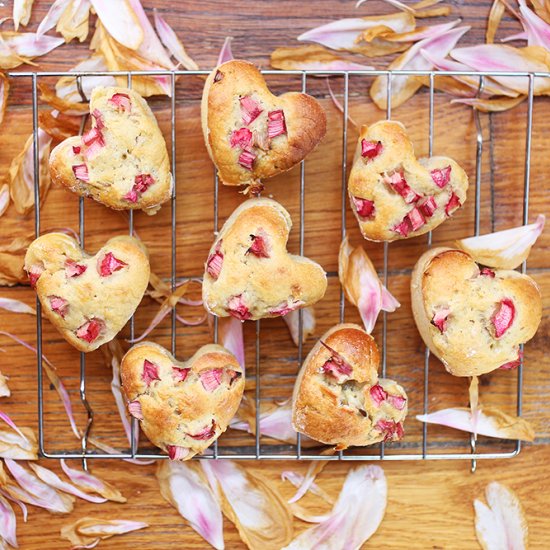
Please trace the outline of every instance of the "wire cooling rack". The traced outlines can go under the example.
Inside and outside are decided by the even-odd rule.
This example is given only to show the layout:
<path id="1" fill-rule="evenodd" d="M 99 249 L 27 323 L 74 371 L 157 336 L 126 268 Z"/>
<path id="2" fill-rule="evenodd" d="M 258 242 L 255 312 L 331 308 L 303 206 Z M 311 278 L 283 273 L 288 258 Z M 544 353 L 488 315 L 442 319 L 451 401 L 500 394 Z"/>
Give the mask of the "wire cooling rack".
<path id="1" fill-rule="evenodd" d="M 301 92 L 308 91 L 308 77 L 333 76 L 343 79 L 341 173 L 341 238 L 346 235 L 348 117 L 350 81 L 359 76 L 386 76 L 387 98 L 386 118 L 392 119 L 392 83 L 396 77 L 410 75 L 428 78 L 429 140 L 428 154 L 432 156 L 434 141 L 434 100 L 436 79 L 445 76 L 468 77 L 478 79 L 478 94 L 482 92 L 487 77 L 508 77 L 523 80 L 528 84 L 525 145 L 523 223 L 528 223 L 534 85 L 537 78 L 550 78 L 550 73 L 441 71 L 371 71 L 263 71 L 263 75 L 288 75 L 301 78 Z M 382 444 L 324 455 L 323 448 L 306 449 L 299 434 L 295 445 L 262 442 L 260 433 L 250 437 L 254 443 L 246 446 L 226 446 L 215 442 L 202 458 L 330 460 L 471 460 L 474 471 L 477 459 L 512 458 L 520 452 L 521 441 L 509 442 L 503 450 L 479 450 L 474 439 L 466 434 L 462 437 L 469 438 L 470 452 L 448 452 L 438 447 L 433 453 L 428 437 L 428 424 L 422 424 L 422 440 L 416 452 L 410 452 L 405 442 L 389 445 Z M 40 218 L 38 144 L 38 80 L 49 77 L 75 77 L 79 90 L 82 95 L 82 81 L 90 76 L 125 77 L 130 88 L 134 76 L 166 76 L 170 81 L 171 163 L 174 182 L 171 204 L 171 276 L 169 280 L 173 290 L 177 282 L 176 271 L 176 192 L 178 188 L 176 178 L 176 80 L 208 75 L 210 71 L 172 71 L 162 72 L 136 71 L 132 72 L 32 72 L 10 73 L 11 78 L 30 79 L 32 87 L 32 109 L 34 140 L 35 228 L 37 237 L 41 230 Z M 39 452 L 46 458 L 81 458 L 85 468 L 87 459 L 168 458 L 153 447 L 139 448 L 138 437 L 139 424 L 134 418 L 131 423 L 131 445 L 112 454 L 91 450 L 88 439 L 93 426 L 94 412 L 87 398 L 86 354 L 80 354 L 80 399 L 87 413 L 87 424 L 82 433 L 80 450 L 50 451 L 45 446 L 44 399 L 42 361 L 42 322 L 40 304 L 37 299 L 37 343 L 38 355 L 37 370 L 38 388 Z M 475 212 L 473 234 L 478 235 L 480 230 L 481 175 L 484 140 L 480 112 L 474 111 L 477 138 L 475 172 Z M 248 378 L 255 378 L 256 425 L 259 425 L 261 391 L 260 362 L 260 341 L 261 321 L 255 321 L 255 365 L 247 371 Z M 304 254 L 304 198 L 306 181 L 305 160 L 300 167 L 299 253 Z M 429 413 L 429 369 L 430 351 L 425 347 L 422 385 L 423 389 L 422 409 L 424 414 Z M 384 378 L 388 370 L 386 347 L 388 327 L 387 314 L 382 313 L 381 370 Z M 517 370 L 517 389 L 514 396 L 518 416 L 522 414 L 523 363 Z M 214 172 L 214 204 L 213 219 L 214 231 L 218 230 L 218 204 L 219 184 Z M 384 242 L 382 279 L 387 287 L 389 244 Z M 79 230 L 81 242 L 84 247 L 84 199 L 79 200 Z M 176 315 L 172 310 L 171 325 L 171 352 L 176 355 Z M 339 306 L 340 323 L 345 319 L 346 304 L 343 291 L 340 291 Z M 299 343 L 296 356 L 296 369 L 301 366 L 304 355 L 303 344 Z M 129 211 L 129 232 L 133 235 L 134 217 Z M 134 338 L 134 318 L 129 323 L 130 337 Z M 302 341 L 303 321 L 300 313 L 299 340 Z M 427 247 L 431 246 L 433 236 L 429 232 L 426 242 Z M 217 342 L 217 318 L 214 324 L 214 337 Z M 337 277 L 337 273 L 329 273 L 329 277 Z M 86 121 L 83 116 L 81 132 Z M 524 262 L 522 272 L 527 270 Z"/>

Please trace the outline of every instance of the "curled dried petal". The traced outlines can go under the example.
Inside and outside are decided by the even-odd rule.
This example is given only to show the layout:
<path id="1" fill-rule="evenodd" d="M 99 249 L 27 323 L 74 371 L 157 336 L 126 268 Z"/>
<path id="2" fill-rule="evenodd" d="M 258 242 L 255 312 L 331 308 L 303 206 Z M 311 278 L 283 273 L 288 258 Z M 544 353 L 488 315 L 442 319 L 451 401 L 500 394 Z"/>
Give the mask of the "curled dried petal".
<path id="1" fill-rule="evenodd" d="M 0 308 L 11 312 L 20 313 L 25 313 L 33 315 L 37 315 L 35 309 L 28 305 L 18 300 L 9 298 L 0 297 Z"/>
<path id="2" fill-rule="evenodd" d="M 194 60 L 188 55 L 183 45 L 174 31 L 158 13 L 155 7 L 154 12 L 154 18 L 155 28 L 159 37 L 164 45 L 177 61 L 184 67 L 189 70 L 198 70 L 198 66 Z"/>
<path id="3" fill-rule="evenodd" d="M 93 548 L 101 541 L 112 537 L 116 535 L 120 535 L 148 527 L 148 523 L 119 519 L 108 519 L 84 517 L 71 524 L 63 526 L 61 530 L 61 538 L 69 541 L 73 546 L 73 548 Z"/>
<path id="4" fill-rule="evenodd" d="M 320 46 L 312 45 L 307 46 L 291 47 L 280 47 L 275 49 L 271 55 L 271 64 L 273 68 L 284 70 L 313 70 L 317 71 L 328 70 L 345 70 L 349 71 L 360 70 L 373 70 L 372 66 L 362 64 L 346 60 Z"/>

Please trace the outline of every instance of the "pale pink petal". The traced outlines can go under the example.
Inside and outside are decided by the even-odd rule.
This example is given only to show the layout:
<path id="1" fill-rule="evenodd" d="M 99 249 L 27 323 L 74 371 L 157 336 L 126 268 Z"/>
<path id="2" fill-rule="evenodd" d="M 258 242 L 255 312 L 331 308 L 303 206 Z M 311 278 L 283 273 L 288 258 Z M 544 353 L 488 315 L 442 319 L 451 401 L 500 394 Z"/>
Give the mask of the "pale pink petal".
<path id="1" fill-rule="evenodd" d="M 305 41 L 314 42 L 336 50 L 346 49 L 350 50 L 357 46 L 356 41 L 359 35 L 366 30 L 377 26 L 382 23 L 387 26 L 397 33 L 412 31 L 413 27 L 408 24 L 408 20 L 404 20 L 400 18 L 387 18 L 381 16 L 380 21 L 373 19 L 367 20 L 360 18 L 341 19 L 318 27 L 304 33 L 298 37 L 298 40 Z"/>
<path id="2" fill-rule="evenodd" d="M 524 31 L 509 36 L 501 39 L 501 42 L 506 42 L 518 40 L 528 40 L 528 34 Z"/>
<path id="3" fill-rule="evenodd" d="M 28 439 L 24 434 L 15 424 L 7 414 L 2 411 L 0 411 L 0 419 L 1 419 L 5 422 L 24 439 L 28 441 Z"/>
<path id="4" fill-rule="evenodd" d="M 9 205 L 10 201 L 10 197 L 9 188 L 8 184 L 4 183 L 0 188 L 0 216 L 2 216 L 6 211 Z M 4 102 L 4 95 L 1 89 L 0 90 L 0 102 Z M 2 121 L 1 121 L 3 110 L 0 104 L 0 125 Z M 0 84 L 0 88 L 5 84 L 1 81 Z"/>
<path id="5" fill-rule="evenodd" d="M 0 495 L 0 537 L 9 544 L 14 547 L 18 547 L 16 536 L 16 516 L 10 504 L 4 497 Z"/>
<path id="6" fill-rule="evenodd" d="M 179 514 L 188 521 L 192 528 L 211 545 L 215 548 L 220 550 L 224 549 L 223 528 L 223 518 L 219 502 L 203 473 L 196 465 L 185 462 L 169 461 L 159 461 L 156 475 L 159 483 L 162 496 L 177 509 Z"/>
<path id="7" fill-rule="evenodd" d="M 487 266 L 505 269 L 515 269 L 527 258 L 531 249 L 544 229 L 545 216 L 540 214 L 534 223 L 488 234 L 459 240 L 456 244 L 471 255 L 475 261 Z"/>
<path id="8" fill-rule="evenodd" d="M 416 416 L 416 419 L 422 422 L 440 425 L 472 433 L 476 433 L 484 436 L 505 439 L 519 439 L 530 441 L 534 440 L 534 431 L 528 422 L 521 418 L 511 416 L 495 408 L 479 406 L 477 422 L 474 423 L 470 408 L 451 408 L 445 409 L 428 414 Z"/>
<path id="9" fill-rule="evenodd" d="M 0 308 L 4 309 L 11 312 L 20 313 L 25 313 L 33 315 L 37 315 L 35 309 L 28 305 L 18 300 L 14 299 L 0 297 Z"/>
<path id="10" fill-rule="evenodd" d="M 292 339 L 295 345 L 299 347 L 299 325 L 300 313 L 301 311 L 303 325 L 302 336 L 302 344 L 306 341 L 308 337 L 312 335 L 315 329 L 316 323 L 315 312 L 314 307 L 310 306 L 297 310 L 293 310 L 282 317 L 288 328 Z"/>
<path id="11" fill-rule="evenodd" d="M 335 550 L 356 549 L 361 547 L 377 530 L 384 516 L 387 502 L 387 483 L 382 469 L 377 466 L 361 466 L 349 471 L 340 494 L 328 519 L 302 532 L 284 550 L 308 550 L 312 548 L 328 548 Z"/>
<path id="12" fill-rule="evenodd" d="M 299 488 L 304 482 L 305 478 L 302 474 L 289 470 L 281 472 L 281 479 L 284 481 L 289 481 L 294 487 Z M 322 498 L 331 505 L 334 501 L 329 495 L 314 482 L 309 485 L 308 489 L 311 493 L 316 495 Z"/>
<path id="13" fill-rule="evenodd" d="M 519 10 L 521 18 L 520 20 L 527 36 L 527 41 L 529 46 L 540 46 L 550 51 L 550 25 L 529 8 L 524 0 L 519 0 Z"/>
<path id="14" fill-rule="evenodd" d="M 9 500 L 17 504 L 20 508 L 22 512 L 24 522 L 27 522 L 28 514 L 28 509 L 26 505 L 23 501 L 19 500 L 13 496 L 9 494 L 3 489 L 0 488 L 0 494 L 1 494 Z"/>
<path id="15" fill-rule="evenodd" d="M 15 31 L 18 31 L 19 25 L 25 26 L 28 24 L 31 14 L 33 2 L 35 0 L 13 0 L 13 22 Z"/>
<path id="16" fill-rule="evenodd" d="M 502 549 L 517 550 L 523 550 L 527 549 L 528 528 L 527 523 L 521 503 L 515 493 L 505 486 L 496 482 L 491 482 L 486 488 L 485 493 L 488 505 L 479 500 L 474 500 L 476 535 L 480 544 L 485 550 L 498 550 Z"/>
<path id="17" fill-rule="evenodd" d="M 220 51 L 217 62 L 217 66 L 221 65 L 221 64 L 234 59 L 231 47 L 231 43 L 234 37 L 226 37 L 223 45 Z"/>
<path id="18" fill-rule="evenodd" d="M 91 495 L 64 481 L 54 472 L 37 464 L 30 462 L 29 465 L 40 479 L 49 486 L 87 501 L 94 503 L 102 503 L 108 500 L 105 498 Z"/>
<path id="19" fill-rule="evenodd" d="M 154 14 L 154 21 L 156 30 L 163 44 L 177 61 L 184 67 L 189 70 L 198 70 L 198 66 L 192 58 L 187 53 L 183 45 L 173 30 L 159 14 L 155 7 Z"/>
<path id="20" fill-rule="evenodd" d="M 243 330 L 243 323 L 239 320 L 231 316 L 224 318 L 218 318 L 218 336 L 222 345 L 235 356 L 240 366 L 244 369 L 245 367 L 245 356 Z"/>
<path id="21" fill-rule="evenodd" d="M 449 23 L 444 23 L 430 26 L 422 27 L 414 31 L 403 33 L 402 37 L 398 36 L 389 38 L 393 42 L 415 42 L 429 38 L 437 37 L 443 32 L 449 30 Z"/>
<path id="22" fill-rule="evenodd" d="M 137 50 L 144 41 L 144 32 L 140 25 L 139 21 L 132 9 L 127 0 L 91 0 L 91 3 L 101 22 L 107 31 L 117 42 L 130 49 Z"/>
<path id="23" fill-rule="evenodd" d="M 3 46 L 7 46 L 11 50 L 20 56 L 32 58 L 44 55 L 48 53 L 60 45 L 64 44 L 64 39 L 45 35 L 38 38 L 35 33 L 14 33 L 13 35 L 3 38 Z"/>
<path id="24" fill-rule="evenodd" d="M 44 18 L 40 23 L 36 32 L 36 35 L 39 37 L 43 35 L 50 30 L 56 26 L 66 8 L 71 4 L 73 0 L 56 0 L 50 7 L 48 12 Z"/>

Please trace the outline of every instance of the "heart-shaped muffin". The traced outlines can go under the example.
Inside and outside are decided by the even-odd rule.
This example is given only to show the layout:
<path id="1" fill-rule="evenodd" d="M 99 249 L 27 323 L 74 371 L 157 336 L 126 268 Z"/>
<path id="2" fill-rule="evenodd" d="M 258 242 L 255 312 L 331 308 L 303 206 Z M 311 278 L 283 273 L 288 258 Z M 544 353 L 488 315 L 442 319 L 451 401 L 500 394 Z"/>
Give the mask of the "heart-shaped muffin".
<path id="1" fill-rule="evenodd" d="M 148 285 L 150 270 L 147 251 L 141 242 L 131 236 L 119 236 L 111 238 L 93 257 L 84 252 L 74 238 L 61 233 L 49 233 L 41 236 L 31 243 L 25 257 L 25 268 L 41 302 L 43 312 L 66 340 L 80 351 L 88 352 L 113 339 L 124 326 L 136 310 Z"/>
<path id="2" fill-rule="evenodd" d="M 168 453 L 171 459 L 186 460 L 204 451 L 225 431 L 238 408 L 244 392 L 244 372 L 234 355 L 221 346 L 212 344 L 203 346 L 186 362 L 179 362 L 164 348 L 152 342 L 143 342 L 132 347 L 123 358 L 121 365 L 122 387 L 127 400 L 129 413 L 139 419 L 142 429 L 151 442 Z"/>
<path id="3" fill-rule="evenodd" d="M 468 177 L 462 168 L 452 159 L 439 156 L 417 160 L 412 144 L 403 125 L 393 121 L 381 121 L 369 126 L 362 126 L 354 160 L 348 183 L 348 191 L 352 207 L 364 238 L 375 241 L 392 241 L 417 236 L 434 229 L 455 212 L 465 202 L 468 185 Z"/>
<path id="4" fill-rule="evenodd" d="M 312 97 L 303 93 L 291 92 L 276 96 L 270 92 L 260 71 L 247 61 L 231 60 L 217 67 L 208 77 L 203 93 L 201 109 L 202 127 L 206 145 L 210 156 L 217 168 L 220 179 L 227 185 L 251 185 L 263 179 L 272 177 L 291 168 L 305 158 L 324 137 L 326 130 L 326 115 L 320 104 Z"/>
<path id="5" fill-rule="evenodd" d="M 292 223 L 289 213 L 276 201 L 264 198 L 254 198 L 246 201 L 237 208 L 227 220 L 211 248 L 205 267 L 202 290 L 204 305 L 210 313 L 220 317 L 232 316 L 244 321 L 284 315 L 296 309 L 312 305 L 324 296 L 327 286 L 326 274 L 320 265 L 305 257 L 290 254 L 285 250 Z"/>
<path id="6" fill-rule="evenodd" d="M 383 441 L 396 441 L 404 436 L 403 423 L 407 413 L 407 396 L 402 387 L 392 380 L 378 378 L 379 353 L 374 339 L 359 326 L 354 324 L 341 324 L 332 328 L 322 336 L 305 359 L 296 381 L 293 394 L 292 422 L 295 430 L 325 444 L 336 445 L 340 450 L 352 446 L 364 446 Z"/>
<path id="7" fill-rule="evenodd" d="M 90 109 L 93 127 L 82 136 L 75 136 L 67 139 L 54 148 L 50 156 L 50 173 L 53 180 L 81 196 L 89 197 L 111 208 L 118 210 L 140 209 L 149 214 L 155 214 L 162 204 L 171 197 L 172 186 L 169 159 L 164 138 L 159 128 L 155 117 L 145 100 L 137 93 L 127 88 L 111 87 L 96 87 L 91 94 Z"/>
<path id="8" fill-rule="evenodd" d="M 443 363 L 448 372 L 456 376 L 477 376 L 500 368 L 509 369 L 519 365 L 519 346 L 533 337 L 541 321 L 542 311 L 541 295 L 537 284 L 528 276 L 512 270 L 495 270 L 479 266 L 467 252 L 439 247 L 428 251 L 421 256 L 413 271 L 411 282 L 412 310 L 419 331 L 426 345 Z"/>

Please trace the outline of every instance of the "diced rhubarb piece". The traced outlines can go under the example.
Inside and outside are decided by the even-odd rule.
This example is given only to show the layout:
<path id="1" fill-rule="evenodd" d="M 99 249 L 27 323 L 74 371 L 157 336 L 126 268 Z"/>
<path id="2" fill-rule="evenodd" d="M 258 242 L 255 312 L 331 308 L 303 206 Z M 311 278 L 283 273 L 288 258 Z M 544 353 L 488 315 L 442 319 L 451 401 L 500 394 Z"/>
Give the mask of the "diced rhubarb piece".
<path id="1" fill-rule="evenodd" d="M 97 126 L 92 128 L 82 136 L 82 141 L 86 146 L 90 146 L 92 143 L 97 142 L 102 146 L 106 145 L 105 144 L 102 133 Z"/>
<path id="2" fill-rule="evenodd" d="M 242 375 L 242 373 L 240 372 L 229 369 L 226 369 L 226 374 L 229 380 L 229 387 L 233 384 L 235 380 L 239 379 Z"/>
<path id="3" fill-rule="evenodd" d="M 229 314 L 238 319 L 243 321 L 251 318 L 251 314 L 241 295 L 237 295 L 229 299 L 227 306 L 227 310 Z"/>
<path id="4" fill-rule="evenodd" d="M 368 141 L 364 139 L 361 142 L 361 156 L 370 160 L 375 158 L 381 154 L 383 150 L 383 144 L 379 141 Z"/>
<path id="5" fill-rule="evenodd" d="M 96 127 L 100 130 L 104 128 L 104 122 L 102 113 L 96 108 L 92 111 L 92 115 L 95 119 Z"/>
<path id="6" fill-rule="evenodd" d="M 422 196 L 414 191 L 408 184 L 405 179 L 402 173 L 396 172 L 391 175 L 384 176 L 384 181 L 393 188 L 395 192 L 402 196 L 406 204 L 410 204 L 416 202 L 422 198 Z"/>
<path id="7" fill-rule="evenodd" d="M 144 193 L 151 185 L 155 183 L 154 177 L 149 174 L 139 174 L 135 176 L 134 185 L 134 189 L 139 193 Z"/>
<path id="8" fill-rule="evenodd" d="M 352 200 L 356 211 L 359 216 L 363 218 L 368 218 L 372 217 L 375 213 L 375 206 L 373 201 L 366 199 L 352 196 Z"/>
<path id="9" fill-rule="evenodd" d="M 436 311 L 432 319 L 431 323 L 438 328 L 441 333 L 445 333 L 447 326 L 447 320 L 451 310 L 448 308 L 441 308 Z"/>
<path id="10" fill-rule="evenodd" d="M 214 82 L 218 82 L 222 80 L 224 76 L 222 72 L 218 70 L 217 71 L 214 77 Z"/>
<path id="11" fill-rule="evenodd" d="M 232 132 L 230 138 L 230 143 L 231 147 L 238 147 L 244 149 L 251 145 L 253 136 L 252 132 L 248 128 L 244 128 L 244 127 L 239 129 Z"/>
<path id="12" fill-rule="evenodd" d="M 79 146 L 72 146 L 73 153 L 76 155 L 81 153 L 81 147 Z"/>
<path id="13" fill-rule="evenodd" d="M 104 322 L 99 319 L 93 318 L 88 321 L 79 327 L 76 332 L 77 337 L 84 340 L 89 343 L 94 342 L 98 337 L 100 333 L 104 326 Z"/>
<path id="14" fill-rule="evenodd" d="M 138 195 L 136 190 L 133 187 L 129 192 L 124 195 L 124 199 L 130 201 L 128 202 L 136 203 L 138 199 Z"/>
<path id="15" fill-rule="evenodd" d="M 99 274 L 103 277 L 109 276 L 113 273 L 122 269 L 129 264 L 117 259 L 110 251 L 103 258 L 98 267 Z"/>
<path id="16" fill-rule="evenodd" d="M 506 370 L 511 370 L 516 368 L 519 367 L 523 359 L 523 352 L 522 350 L 518 350 L 518 358 L 515 360 L 506 363 L 500 366 L 499 369 Z"/>
<path id="17" fill-rule="evenodd" d="M 270 139 L 268 135 L 267 128 L 263 128 L 261 129 L 256 129 L 252 132 L 253 136 L 252 141 L 252 145 L 266 151 L 270 149 Z"/>
<path id="18" fill-rule="evenodd" d="M 248 170 L 252 170 L 254 161 L 257 155 L 253 151 L 249 149 L 244 149 L 241 153 L 238 159 L 238 163 L 244 168 Z"/>
<path id="19" fill-rule="evenodd" d="M 480 276 L 486 276 L 490 278 L 495 278 L 495 272 L 491 269 L 487 267 L 484 267 L 480 269 Z"/>
<path id="20" fill-rule="evenodd" d="M 408 216 L 406 216 L 401 223 L 398 224 L 391 228 L 393 232 L 394 231 L 398 233 L 404 237 L 407 237 L 410 232 L 411 232 L 412 228 L 411 224 L 409 220 Z"/>
<path id="21" fill-rule="evenodd" d="M 268 113 L 268 137 L 273 138 L 283 134 L 287 133 L 285 118 L 283 110 L 276 110 Z"/>
<path id="22" fill-rule="evenodd" d="M 413 231 L 416 231 L 426 223 L 424 218 L 421 213 L 417 207 L 414 207 L 407 215 L 409 220 Z"/>
<path id="23" fill-rule="evenodd" d="M 455 210 L 461 206 L 460 200 L 458 196 L 453 192 L 450 197 L 445 208 L 445 212 L 447 216 L 450 216 Z"/>
<path id="24" fill-rule="evenodd" d="M 381 385 L 377 384 L 370 388 L 370 394 L 373 401 L 378 408 L 381 404 L 388 396 L 387 392 L 383 389 Z"/>
<path id="25" fill-rule="evenodd" d="M 259 258 L 269 258 L 268 246 L 266 240 L 263 236 L 259 235 L 251 235 L 252 240 L 252 244 L 247 252 L 252 254 Z"/>
<path id="26" fill-rule="evenodd" d="M 403 410 L 405 406 L 406 402 L 406 398 L 402 397 L 404 396 L 388 394 L 387 397 L 388 402 L 395 408 L 399 410 Z"/>
<path id="27" fill-rule="evenodd" d="M 32 265 L 28 272 L 28 275 L 31 287 L 35 288 L 38 280 L 44 270 L 44 268 L 38 265 Z"/>
<path id="28" fill-rule="evenodd" d="M 166 447 L 170 460 L 183 460 L 189 453 L 189 449 L 185 447 L 172 445 L 167 445 Z"/>
<path id="29" fill-rule="evenodd" d="M 83 274 L 87 269 L 87 265 L 79 264 L 73 260 L 67 259 L 65 263 L 65 269 L 67 277 L 71 278 L 73 277 L 77 277 Z"/>
<path id="30" fill-rule="evenodd" d="M 270 309 L 269 312 L 272 315 L 276 315 L 283 316 L 297 309 L 305 303 L 300 300 L 295 300 L 290 302 L 287 301 L 283 302 L 274 308 Z"/>
<path id="31" fill-rule="evenodd" d="M 142 381 L 148 386 L 154 381 L 160 380 L 160 378 L 158 370 L 158 366 L 149 360 L 145 359 L 144 361 L 142 374 L 141 377 Z"/>
<path id="32" fill-rule="evenodd" d="M 200 374 L 200 380 L 203 386 L 206 391 L 211 392 L 215 390 L 221 383 L 224 370 L 223 368 L 216 368 L 203 371 Z"/>
<path id="33" fill-rule="evenodd" d="M 433 215 L 436 210 L 437 206 L 434 196 L 429 196 L 421 203 L 419 203 L 418 207 L 424 216 L 425 218 L 429 218 Z"/>
<path id="34" fill-rule="evenodd" d="M 500 338 L 510 327 L 514 321 L 515 313 L 515 307 L 513 303 L 510 299 L 505 299 L 500 302 L 497 310 L 492 318 L 492 322 L 493 324 L 496 338 Z"/>
<path id="35" fill-rule="evenodd" d="M 384 441 L 388 441 L 392 440 L 397 435 L 397 439 L 401 439 L 404 435 L 404 431 L 401 422 L 397 423 L 393 421 L 380 419 L 375 426 L 377 430 L 378 430 L 385 435 Z"/>
<path id="36" fill-rule="evenodd" d="M 260 107 L 259 103 L 249 96 L 246 96 L 240 99 L 241 112 L 243 123 L 247 126 L 257 118 L 263 111 Z"/>
<path id="37" fill-rule="evenodd" d="M 205 426 L 199 433 L 193 434 L 188 433 L 187 435 L 192 438 L 196 440 L 207 440 L 211 438 L 215 435 L 216 431 L 216 425 L 214 420 L 210 426 Z"/>
<path id="38" fill-rule="evenodd" d="M 207 272 L 212 278 L 217 279 L 220 275 L 223 264 L 224 255 L 221 251 L 221 240 L 217 245 L 214 253 L 209 256 L 207 260 L 206 267 Z"/>
<path id="39" fill-rule="evenodd" d="M 127 94 L 121 93 L 116 93 L 107 101 L 123 111 L 129 112 L 131 108 L 131 103 L 130 98 Z"/>
<path id="40" fill-rule="evenodd" d="M 143 420 L 143 415 L 140 401 L 139 400 L 135 400 L 128 403 L 128 410 L 130 414 L 130 415 L 139 420 Z"/>
<path id="41" fill-rule="evenodd" d="M 172 378 L 177 382 L 184 382 L 189 374 L 190 370 L 189 368 L 181 368 L 174 366 L 172 366 Z"/>
<path id="42" fill-rule="evenodd" d="M 72 169 L 76 178 L 80 180 L 85 182 L 89 182 L 89 176 L 88 169 L 86 164 L 81 164 L 79 165 L 74 165 L 73 164 Z"/>
<path id="43" fill-rule="evenodd" d="M 65 315 L 68 313 L 69 305 L 68 301 L 58 296 L 53 295 L 48 297 L 52 311 L 58 314 L 63 318 L 65 318 Z"/>
<path id="44" fill-rule="evenodd" d="M 338 383 L 345 381 L 352 374 L 353 370 L 352 366 L 345 360 L 343 356 L 331 347 L 321 340 L 321 344 L 331 353 L 331 357 L 327 360 L 321 368 L 321 372 L 336 379 Z"/>
<path id="45" fill-rule="evenodd" d="M 430 172 L 432 178 L 434 182 L 439 188 L 443 188 L 449 183 L 450 179 L 451 169 L 451 165 L 440 169 L 435 169 Z"/>

